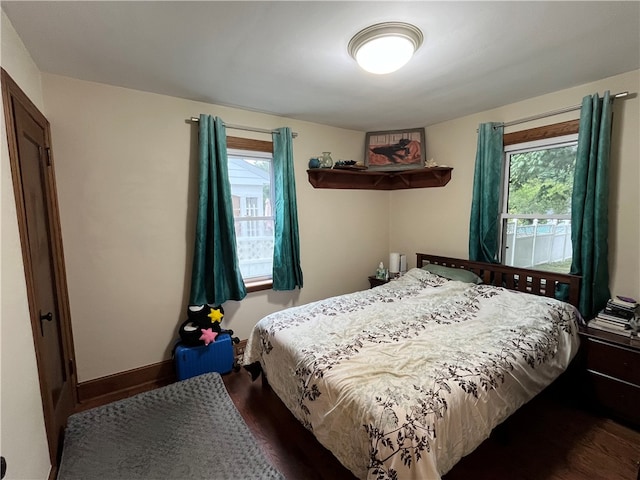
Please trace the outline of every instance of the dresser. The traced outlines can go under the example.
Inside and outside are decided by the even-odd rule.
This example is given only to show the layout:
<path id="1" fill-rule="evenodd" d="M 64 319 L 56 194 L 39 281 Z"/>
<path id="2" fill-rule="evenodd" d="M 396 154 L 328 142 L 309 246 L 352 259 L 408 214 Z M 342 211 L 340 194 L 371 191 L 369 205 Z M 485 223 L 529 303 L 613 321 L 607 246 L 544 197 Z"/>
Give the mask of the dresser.
<path id="1" fill-rule="evenodd" d="M 585 392 L 588 401 L 600 410 L 614 418 L 622 420 L 640 429 L 640 341 L 638 337 L 631 338 L 586 327 L 582 327 L 580 332 L 581 340 L 582 359 L 585 375 Z"/>

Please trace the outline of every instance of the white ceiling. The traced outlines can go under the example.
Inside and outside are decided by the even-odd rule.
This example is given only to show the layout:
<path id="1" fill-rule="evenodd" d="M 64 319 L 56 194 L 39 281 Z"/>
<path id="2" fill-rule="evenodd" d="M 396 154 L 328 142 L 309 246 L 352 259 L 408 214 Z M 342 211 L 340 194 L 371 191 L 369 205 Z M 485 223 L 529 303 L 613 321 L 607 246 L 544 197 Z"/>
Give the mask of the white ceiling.
<path id="1" fill-rule="evenodd" d="M 640 68 L 640 2 L 555 2 L 364 2 L 360 1 L 246 2 L 151 2 L 24 2 L 2 1 L 2 6 L 39 68 L 45 72 L 216 104 L 231 106 L 362 131 L 410 128 L 432 124 L 593 81 Z M 397 73 L 377 77 L 360 70 L 347 52 L 348 40 L 362 28 L 383 21 L 405 21 L 420 27 L 426 39 L 412 61 Z"/>

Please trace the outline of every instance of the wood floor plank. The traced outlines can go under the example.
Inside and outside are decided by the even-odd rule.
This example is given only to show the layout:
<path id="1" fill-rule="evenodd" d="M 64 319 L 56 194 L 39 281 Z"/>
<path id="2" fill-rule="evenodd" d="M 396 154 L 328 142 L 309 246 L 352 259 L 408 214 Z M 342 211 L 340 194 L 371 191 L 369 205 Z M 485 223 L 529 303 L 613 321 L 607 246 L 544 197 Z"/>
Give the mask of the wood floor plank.
<path id="1" fill-rule="evenodd" d="M 464 457 L 442 480 L 640 480 L 640 431 L 582 408 L 561 389 L 548 388 L 495 429 L 491 436 L 473 452 Z M 242 370 L 223 375 L 223 380 L 234 403 L 269 459 L 290 480 L 355 480 L 354 476 L 297 421 L 271 389 L 263 385 L 260 379 L 252 382 L 249 374 Z M 157 387 L 150 384 L 117 394 L 121 398 Z M 120 398 L 100 397 L 84 405 L 83 409 L 97 406 Z"/>
<path id="2" fill-rule="evenodd" d="M 491 437 L 470 454 L 462 459 L 443 479 L 451 480 L 640 480 L 638 471 L 640 463 L 640 432 L 588 411 L 563 398 L 564 392 L 549 389 L 531 401 L 495 430 Z M 222 376 L 235 405 L 275 466 L 290 480 L 352 480 L 356 478 L 298 422 L 269 387 L 264 387 L 259 379 L 253 382 L 247 372 L 241 371 Z"/>

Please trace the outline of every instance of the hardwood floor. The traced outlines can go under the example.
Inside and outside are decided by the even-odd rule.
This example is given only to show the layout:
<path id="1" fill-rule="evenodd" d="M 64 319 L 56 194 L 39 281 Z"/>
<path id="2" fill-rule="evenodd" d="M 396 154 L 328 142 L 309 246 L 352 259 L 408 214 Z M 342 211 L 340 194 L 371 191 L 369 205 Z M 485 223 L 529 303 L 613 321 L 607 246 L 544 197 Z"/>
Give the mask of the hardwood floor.
<path id="1" fill-rule="evenodd" d="M 600 480 L 640 480 L 638 471 L 640 459 L 640 432 L 576 407 L 566 400 L 566 393 L 556 388 L 550 388 L 523 407 L 494 431 L 493 435 L 472 453 L 460 461 L 443 479 L 448 480 Z M 271 389 L 263 386 L 260 379 L 253 382 L 245 371 L 224 374 L 223 379 L 233 401 L 273 464 L 290 480 L 351 480 L 356 478 L 294 418 Z"/>
<path id="2" fill-rule="evenodd" d="M 569 399 L 565 387 L 551 387 L 543 392 L 494 430 L 492 436 L 445 475 L 444 480 L 640 480 L 640 431 L 599 416 L 583 408 L 579 408 Z M 261 379 L 252 382 L 248 373 L 243 370 L 221 376 L 235 405 L 272 463 L 290 480 L 352 480 L 356 478 L 297 421 L 271 389 L 262 385 Z M 78 406 L 78 411 L 93 407 L 163 385 L 146 384 L 137 389 L 119 392 L 114 398 L 102 396 Z"/>

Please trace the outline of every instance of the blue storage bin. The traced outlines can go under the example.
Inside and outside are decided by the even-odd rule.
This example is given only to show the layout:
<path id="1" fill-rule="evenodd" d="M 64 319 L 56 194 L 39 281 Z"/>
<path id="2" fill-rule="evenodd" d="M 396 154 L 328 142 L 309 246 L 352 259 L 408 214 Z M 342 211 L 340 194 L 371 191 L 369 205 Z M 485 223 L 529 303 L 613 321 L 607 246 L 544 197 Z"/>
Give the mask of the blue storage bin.
<path id="1" fill-rule="evenodd" d="M 196 346 L 187 346 L 179 344 L 176 346 L 174 355 L 176 368 L 176 373 L 178 380 L 182 380 L 206 373 L 210 372 L 227 373 L 233 369 L 234 363 L 234 354 L 231 337 L 227 334 L 221 334 L 216 337 L 216 340 L 208 345 Z"/>

